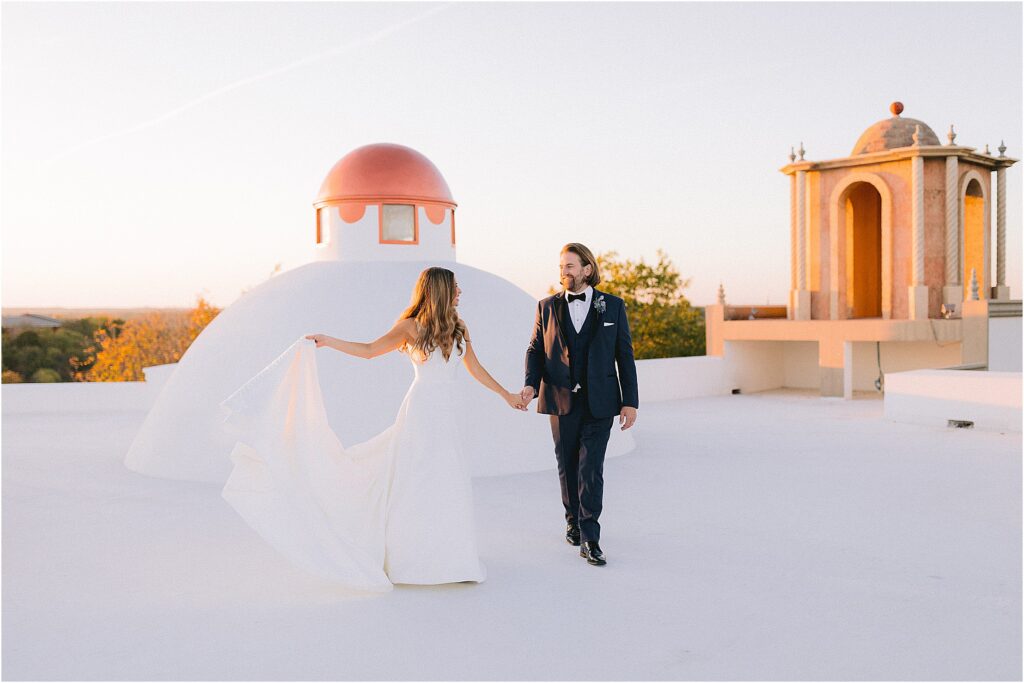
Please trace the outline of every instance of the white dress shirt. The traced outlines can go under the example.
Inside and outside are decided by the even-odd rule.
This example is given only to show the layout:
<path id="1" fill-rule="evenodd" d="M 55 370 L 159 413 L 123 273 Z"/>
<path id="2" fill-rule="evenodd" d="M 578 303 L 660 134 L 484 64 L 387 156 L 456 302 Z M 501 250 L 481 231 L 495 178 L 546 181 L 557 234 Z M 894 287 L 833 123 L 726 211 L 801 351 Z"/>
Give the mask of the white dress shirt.
<path id="1" fill-rule="evenodd" d="M 568 303 L 568 290 L 564 290 L 572 323 L 577 333 L 580 331 L 587 317 L 592 302 L 593 294 L 593 287 L 588 285 L 583 292 L 586 298 L 583 301 L 578 299 Z"/>

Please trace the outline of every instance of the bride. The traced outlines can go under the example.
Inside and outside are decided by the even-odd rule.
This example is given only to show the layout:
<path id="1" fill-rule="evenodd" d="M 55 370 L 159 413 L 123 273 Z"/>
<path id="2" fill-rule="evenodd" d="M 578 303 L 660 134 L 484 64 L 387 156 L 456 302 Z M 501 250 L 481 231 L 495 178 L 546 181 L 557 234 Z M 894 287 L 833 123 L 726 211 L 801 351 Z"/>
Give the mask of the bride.
<path id="1" fill-rule="evenodd" d="M 485 570 L 477 554 L 470 480 L 464 464 L 455 402 L 456 350 L 470 376 L 502 397 L 512 408 L 527 410 L 521 396 L 505 390 L 481 365 L 473 350 L 468 329 L 456 310 L 461 292 L 452 270 L 431 266 L 420 273 L 409 306 L 387 333 L 370 343 L 351 342 L 320 334 L 305 335 L 222 403 L 226 425 L 238 439 L 230 456 L 234 466 L 221 494 L 259 535 L 297 565 L 328 579 L 360 590 L 389 591 L 393 584 L 435 584 L 485 580 Z M 392 351 L 407 353 L 416 373 L 392 425 L 367 441 L 344 448 L 328 424 L 316 375 L 315 350 L 324 346 L 367 360 Z"/>

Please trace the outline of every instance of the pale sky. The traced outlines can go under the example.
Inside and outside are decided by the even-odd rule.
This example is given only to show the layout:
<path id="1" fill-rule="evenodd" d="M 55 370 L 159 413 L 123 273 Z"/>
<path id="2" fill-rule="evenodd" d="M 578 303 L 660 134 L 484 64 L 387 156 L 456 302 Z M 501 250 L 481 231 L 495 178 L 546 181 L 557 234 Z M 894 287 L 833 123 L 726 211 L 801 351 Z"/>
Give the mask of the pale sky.
<path id="1" fill-rule="evenodd" d="M 313 259 L 314 197 L 329 168 L 351 149 L 374 142 L 402 143 L 424 153 L 443 172 L 457 202 L 458 261 L 496 273 L 540 298 L 557 278 L 558 249 L 568 240 L 653 261 L 660 246 L 692 284 L 685 293 L 696 306 L 714 302 L 720 280 L 731 304 L 786 303 L 789 283 L 789 179 L 778 171 L 802 140 L 811 161 L 847 156 L 864 128 L 887 116 L 891 100 L 904 102 L 904 116 L 927 121 L 943 143 L 952 122 L 959 144 L 994 150 L 1005 139 L 1008 157 L 1022 158 L 1022 16 L 1020 3 L 183 3 L 2 3 L 2 303 L 6 306 L 190 306 L 200 292 L 219 307 L 266 279 L 278 261 L 286 271 Z M 1021 298 L 1021 163 L 1007 171 L 1008 281 L 1013 298 Z"/>

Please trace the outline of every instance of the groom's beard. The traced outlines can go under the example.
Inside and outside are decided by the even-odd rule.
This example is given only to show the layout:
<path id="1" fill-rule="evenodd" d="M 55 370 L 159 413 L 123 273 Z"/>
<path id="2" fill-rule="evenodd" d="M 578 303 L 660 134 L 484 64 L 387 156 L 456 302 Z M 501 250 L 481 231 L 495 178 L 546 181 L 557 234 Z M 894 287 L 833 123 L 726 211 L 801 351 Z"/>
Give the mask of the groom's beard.
<path id="1" fill-rule="evenodd" d="M 562 281 L 564 288 L 573 293 L 576 293 L 576 282 L 575 277 L 570 275 L 562 276 Z"/>

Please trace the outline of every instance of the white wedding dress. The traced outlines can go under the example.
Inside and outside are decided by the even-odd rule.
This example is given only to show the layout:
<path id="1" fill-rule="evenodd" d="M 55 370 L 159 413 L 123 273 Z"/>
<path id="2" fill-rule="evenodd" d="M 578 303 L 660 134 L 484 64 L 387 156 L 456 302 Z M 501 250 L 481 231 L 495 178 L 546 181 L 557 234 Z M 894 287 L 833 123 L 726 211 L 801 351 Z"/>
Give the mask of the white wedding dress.
<path id="1" fill-rule="evenodd" d="M 439 349 L 423 360 L 411 358 L 416 374 L 391 426 L 367 441 L 344 448 L 328 423 L 317 375 L 315 341 L 302 338 L 220 404 L 225 414 L 225 426 L 238 441 L 230 455 L 234 466 L 221 494 L 259 535 L 295 564 L 315 574 L 356 589 L 383 592 L 396 583 L 429 584 L 485 580 L 485 571 L 477 553 L 470 478 L 463 463 L 453 396 L 455 375 L 462 360 L 456 348 L 447 362 Z"/>

